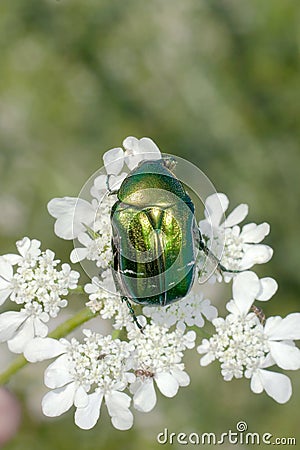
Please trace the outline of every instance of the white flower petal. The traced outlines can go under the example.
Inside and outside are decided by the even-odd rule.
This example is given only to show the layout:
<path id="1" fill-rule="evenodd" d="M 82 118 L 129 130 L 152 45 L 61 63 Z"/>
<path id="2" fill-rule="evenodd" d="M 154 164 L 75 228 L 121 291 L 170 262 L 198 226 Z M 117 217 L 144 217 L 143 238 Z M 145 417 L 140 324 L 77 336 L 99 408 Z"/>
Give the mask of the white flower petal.
<path id="1" fill-rule="evenodd" d="M 55 339 L 51 338 L 35 338 L 27 344 L 24 350 L 24 355 L 27 360 L 31 362 L 43 361 L 43 360 L 58 356 L 66 352 L 66 347 L 59 341 Z"/>
<path id="2" fill-rule="evenodd" d="M 66 197 L 62 198 L 53 198 L 48 204 L 48 210 L 50 214 L 57 219 L 55 225 L 55 231 L 56 235 L 64 239 L 69 240 L 75 238 L 82 232 L 86 231 L 84 224 L 88 226 L 92 224 L 95 217 L 95 211 L 93 206 L 85 200 L 79 198 Z"/>
<path id="3" fill-rule="evenodd" d="M 9 350 L 13 352 L 14 353 L 22 353 L 28 342 L 30 342 L 34 337 L 34 321 L 33 317 L 28 317 L 26 321 L 22 324 L 20 328 L 17 332 L 14 337 L 7 342 Z"/>
<path id="4" fill-rule="evenodd" d="M 38 317 L 34 319 L 34 334 L 35 336 L 43 338 L 47 336 L 48 332 L 48 326 L 41 320 Z M 46 314 L 44 313 L 43 313 L 44 315 Z M 43 318 L 42 316 L 41 319 Z"/>
<path id="5" fill-rule="evenodd" d="M 28 317 L 28 316 L 24 311 L 18 312 L 13 311 L 9 311 L 4 313 L 0 314 L 0 342 L 4 342 L 12 338 L 15 333 L 18 329 Z"/>
<path id="6" fill-rule="evenodd" d="M 252 375 L 250 385 L 251 390 L 255 393 L 262 393 L 264 388 L 260 375 L 260 370 L 258 370 Z"/>
<path id="7" fill-rule="evenodd" d="M 136 167 L 139 162 L 143 160 L 148 159 L 153 160 L 162 158 L 160 151 L 156 145 L 150 138 L 144 137 L 139 140 L 135 137 L 129 136 L 123 141 L 123 145 L 126 150 L 125 153 L 125 161 L 127 165 L 131 170 Z"/>
<path id="8" fill-rule="evenodd" d="M 156 403 L 156 395 L 154 387 L 153 379 L 146 379 L 145 381 L 141 382 L 140 386 L 135 393 L 133 399 L 134 408 L 140 411 L 147 412 L 151 411 L 154 407 Z"/>
<path id="9" fill-rule="evenodd" d="M 54 417 L 59 416 L 70 409 L 73 404 L 75 392 L 76 392 L 76 387 L 75 383 L 71 383 L 63 387 L 49 392 L 43 397 L 42 402 L 42 410 L 45 415 L 49 417 Z"/>
<path id="10" fill-rule="evenodd" d="M 83 408 L 87 406 L 89 402 L 89 399 L 88 395 L 85 390 L 82 386 L 81 386 L 80 385 L 75 394 L 74 401 L 74 403 L 75 407 L 79 408 Z"/>
<path id="11" fill-rule="evenodd" d="M 228 197 L 222 193 L 211 194 L 206 200 L 205 203 L 205 215 L 207 219 L 214 227 L 218 227 L 228 207 L 229 203 Z"/>
<path id="12" fill-rule="evenodd" d="M 75 414 L 75 421 L 76 425 L 85 430 L 93 428 L 96 424 L 100 416 L 100 413 L 103 396 L 103 393 L 95 392 L 88 396 L 88 403 L 86 407 L 82 408 L 77 408 Z"/>
<path id="13" fill-rule="evenodd" d="M 234 300 L 230 300 L 226 305 L 226 309 L 232 314 L 238 316 L 240 314 L 240 310 L 237 305 L 235 301 Z"/>
<path id="14" fill-rule="evenodd" d="M 266 245 L 258 244 L 249 247 L 246 251 L 244 255 L 240 264 L 240 268 L 244 270 L 249 268 L 256 264 L 260 264 L 268 262 L 272 257 L 273 253 L 273 252 L 272 248 Z"/>
<path id="15" fill-rule="evenodd" d="M 244 220 L 248 213 L 249 208 L 247 204 L 241 204 L 235 208 L 228 216 L 225 221 L 224 224 L 225 227 L 232 227 L 238 224 L 242 221 Z"/>
<path id="16" fill-rule="evenodd" d="M 277 316 L 268 318 L 265 325 L 265 333 L 270 339 L 275 340 L 285 340 L 292 339 L 290 340 L 300 339 L 300 313 L 292 313 L 282 319 L 281 317 Z"/>
<path id="17" fill-rule="evenodd" d="M 71 262 L 75 264 L 76 263 L 81 261 L 85 259 L 88 253 L 88 249 L 86 248 L 79 248 L 79 247 L 73 249 L 70 255 L 70 258 Z"/>
<path id="18" fill-rule="evenodd" d="M 292 389 L 290 379 L 285 375 L 278 373 L 261 369 L 258 369 L 259 374 L 258 374 L 262 385 L 267 394 L 279 403 L 286 403 L 290 398 L 292 393 Z"/>
<path id="19" fill-rule="evenodd" d="M 264 222 L 264 223 L 257 225 L 252 223 L 250 224 L 245 225 L 242 229 L 240 236 L 243 240 L 243 242 L 256 244 L 262 241 L 266 235 L 268 235 L 270 231 L 270 226 L 268 223 Z"/>
<path id="20" fill-rule="evenodd" d="M 15 254 L 6 254 L 2 256 L 9 264 L 13 265 L 17 264 L 22 261 L 22 256 Z"/>
<path id="21" fill-rule="evenodd" d="M 173 397 L 177 394 L 179 386 L 178 382 L 170 373 L 164 372 L 160 372 L 155 375 L 154 378 L 161 393 L 167 397 Z"/>
<path id="22" fill-rule="evenodd" d="M 274 360 L 279 367 L 286 370 L 296 370 L 300 369 L 300 350 L 295 346 L 287 344 L 283 342 L 269 342 L 270 349 L 271 355 Z"/>
<path id="23" fill-rule="evenodd" d="M 111 393 L 105 395 L 105 400 L 110 416 L 112 416 L 117 415 L 119 410 L 122 409 L 127 409 L 130 405 L 131 400 L 129 396 L 126 394 L 122 392 L 116 391 L 109 392 Z"/>
<path id="24" fill-rule="evenodd" d="M 78 236 L 78 241 L 86 247 L 88 247 L 93 241 L 92 239 L 87 232 L 83 232 L 85 233 L 80 233 Z"/>
<path id="25" fill-rule="evenodd" d="M 260 291 L 256 298 L 258 300 L 263 301 L 267 301 L 274 295 L 278 288 L 278 284 L 277 283 L 273 278 L 268 277 L 260 279 L 260 282 L 261 286 Z"/>
<path id="26" fill-rule="evenodd" d="M 18 241 L 17 241 L 16 245 L 19 252 L 21 256 L 25 257 L 29 249 L 30 249 L 31 243 L 30 239 L 28 237 L 24 237 L 24 238 Z"/>
<path id="27" fill-rule="evenodd" d="M 2 305 L 7 299 L 12 292 L 13 291 L 9 288 L 7 289 L 0 289 L 0 305 Z"/>
<path id="28" fill-rule="evenodd" d="M 171 374 L 175 377 L 179 385 L 180 386 L 185 387 L 183 386 L 188 386 L 190 383 L 190 378 L 188 374 L 184 371 L 175 368 L 171 370 Z"/>
<path id="29" fill-rule="evenodd" d="M 107 175 L 103 175 L 105 174 L 101 175 L 100 175 L 94 179 L 94 182 L 92 187 L 90 191 L 91 195 L 97 199 L 100 199 L 104 194 L 107 190 Z"/>
<path id="30" fill-rule="evenodd" d="M 1 256 L 0 257 L 0 277 L 4 278 L 4 280 L 9 281 L 10 281 L 13 275 L 13 268 L 11 263 L 7 261 L 5 257 Z"/>
<path id="31" fill-rule="evenodd" d="M 110 393 L 105 395 L 105 400 L 109 415 L 111 416 L 112 423 L 115 428 L 122 430 L 126 430 L 132 427 L 133 422 L 133 418 L 132 414 L 128 409 L 130 405 L 131 400 L 129 396 L 122 392 L 117 391 L 113 391 Z"/>
<path id="32" fill-rule="evenodd" d="M 257 276 L 254 272 L 248 271 L 239 274 L 234 278 L 233 283 L 232 289 L 233 293 L 233 298 L 238 308 L 242 314 L 247 314 L 250 308 L 260 289 L 260 284 L 259 280 Z"/>
<path id="33" fill-rule="evenodd" d="M 69 366 L 69 358 L 67 354 L 64 354 L 59 357 L 51 364 L 46 368 L 44 376 L 44 381 L 45 385 L 51 389 L 59 388 L 73 381 L 73 377 L 68 370 Z"/>
<path id="34" fill-rule="evenodd" d="M 133 416 L 130 410 L 120 410 L 117 415 L 111 417 L 111 420 L 112 424 L 116 429 L 121 430 L 127 430 L 131 428 L 133 424 Z"/>
<path id="35" fill-rule="evenodd" d="M 124 163 L 124 152 L 122 148 L 114 148 L 109 150 L 103 155 L 103 158 L 104 164 L 108 175 L 113 175 L 111 174 L 117 175 L 120 173 L 123 167 Z"/>
<path id="36" fill-rule="evenodd" d="M 215 356 L 211 353 L 207 353 L 207 354 L 203 356 L 200 360 L 200 364 L 203 368 L 204 367 L 208 365 L 215 360 Z"/>
<path id="37" fill-rule="evenodd" d="M 260 363 L 259 368 L 263 369 L 266 368 L 273 366 L 275 363 L 275 362 L 270 353 L 268 353 L 264 360 L 261 362 Z"/>

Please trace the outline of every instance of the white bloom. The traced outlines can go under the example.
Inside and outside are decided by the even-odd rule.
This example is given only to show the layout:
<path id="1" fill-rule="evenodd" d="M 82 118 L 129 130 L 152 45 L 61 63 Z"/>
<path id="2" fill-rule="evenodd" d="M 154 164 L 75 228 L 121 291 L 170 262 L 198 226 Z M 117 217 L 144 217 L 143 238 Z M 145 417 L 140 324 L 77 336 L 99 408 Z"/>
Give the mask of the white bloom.
<path id="1" fill-rule="evenodd" d="M 137 379 L 129 388 L 134 395 L 133 400 L 135 408 L 141 411 L 147 412 L 153 409 L 156 403 L 156 394 L 154 386 L 154 380 L 162 394 L 168 397 L 176 396 L 179 386 L 187 386 L 190 380 L 188 375 L 184 370 L 184 365 L 181 361 L 183 356 L 183 352 L 188 348 L 194 348 L 195 334 L 192 330 L 185 334 L 182 330 L 177 329 L 170 333 L 167 328 L 158 326 L 154 324 L 146 324 L 145 317 L 139 317 L 139 322 L 144 326 L 142 334 L 135 325 L 129 327 L 128 336 L 131 342 L 135 346 L 134 359 L 134 366 Z"/>
<path id="2" fill-rule="evenodd" d="M 245 224 L 241 230 L 239 224 L 244 220 L 248 213 L 248 205 L 242 204 L 236 207 L 223 222 L 224 214 L 228 207 L 229 201 L 225 194 L 220 193 L 213 194 L 206 199 L 205 206 L 205 220 L 200 221 L 199 226 L 201 232 L 209 248 L 217 255 L 221 254 L 221 264 L 228 269 L 233 270 L 243 270 L 251 268 L 254 264 L 261 264 L 269 261 L 273 254 L 273 250 L 268 246 L 263 244 L 259 244 L 269 232 L 270 228 L 269 224 L 265 223 L 258 225 L 254 223 Z M 227 273 L 224 277 L 224 281 L 229 281 L 233 275 Z M 221 280 L 220 275 L 217 279 Z"/>
<path id="3" fill-rule="evenodd" d="M 34 362 L 57 356 L 59 357 L 45 370 L 45 384 L 52 390 L 45 395 L 42 401 L 42 409 L 45 415 L 52 417 L 60 415 L 68 410 L 74 404 L 76 408 L 75 415 L 75 422 L 80 428 L 89 429 L 96 425 L 99 417 L 102 400 L 104 399 L 114 427 L 123 430 L 129 429 L 133 422 L 133 416 L 129 409 L 131 400 L 129 396 L 122 392 L 127 386 L 129 381 L 133 381 L 134 375 L 128 372 L 131 367 L 131 354 L 134 347 L 131 343 L 125 342 L 118 339 L 113 340 L 111 336 L 104 336 L 94 333 L 89 330 L 84 330 L 85 338 L 83 344 L 73 338 L 70 342 L 64 339 L 58 341 L 50 338 L 33 340 L 27 345 L 24 354 L 29 361 Z"/>
<path id="4" fill-rule="evenodd" d="M 126 150 L 125 153 L 125 161 L 128 166 L 131 170 L 137 166 L 140 161 L 150 159 L 148 160 L 152 160 L 161 159 L 161 154 L 159 149 L 156 145 L 150 138 L 144 137 L 140 139 L 130 136 L 123 141 L 123 145 Z"/>
<path id="5" fill-rule="evenodd" d="M 280 403 L 284 403 L 290 398 L 291 392 L 290 380 L 284 375 L 264 370 L 275 364 L 284 369 L 295 370 L 300 369 L 300 351 L 294 344 L 293 339 L 300 339 L 300 313 L 291 314 L 284 319 L 277 317 L 268 318 L 264 327 L 254 313 L 248 313 L 255 299 L 267 302 L 277 289 L 277 283 L 271 278 L 259 279 L 253 272 L 245 272 L 238 275 L 233 281 L 233 299 L 226 306 L 230 313 L 225 319 L 219 318 L 212 320 L 217 332 L 209 340 L 204 339 L 196 351 L 204 355 L 199 362 L 204 367 L 216 359 L 221 362 L 221 373 L 226 381 L 244 376 L 251 379 L 251 389 L 258 394 L 264 390 L 273 398 Z"/>
<path id="6" fill-rule="evenodd" d="M 144 307 L 143 312 L 146 316 L 151 317 L 154 323 L 161 326 L 165 326 L 169 328 L 176 323 L 176 328 L 185 329 L 185 325 L 190 326 L 195 325 L 199 327 L 203 327 L 205 322 L 203 316 L 208 320 L 211 321 L 216 318 L 218 313 L 216 308 L 212 306 L 210 300 L 204 298 L 203 293 L 198 290 L 198 286 L 195 284 L 189 294 L 179 301 L 165 307 Z"/>
<path id="7" fill-rule="evenodd" d="M 95 178 L 93 185 L 90 191 L 91 195 L 95 198 L 101 201 L 104 197 L 107 191 L 114 191 L 118 190 L 122 182 L 125 178 L 127 176 L 127 172 L 122 172 L 125 160 L 124 157 L 124 153 L 123 149 L 119 148 L 114 148 L 107 151 L 103 156 L 103 160 L 106 173 L 101 174 Z"/>
<path id="8" fill-rule="evenodd" d="M 97 201 L 95 200 L 90 203 L 80 198 L 66 197 L 62 198 L 55 198 L 50 201 L 47 206 L 49 214 L 55 218 L 56 220 L 54 228 L 55 234 L 62 239 L 70 240 L 75 238 L 82 232 L 86 231 L 86 225 L 91 227 L 94 221 L 97 207 Z"/>
<path id="9" fill-rule="evenodd" d="M 100 207 L 96 214 L 94 223 L 91 232 L 94 235 L 92 236 L 87 232 L 78 234 L 78 242 L 85 247 L 75 247 L 72 251 L 70 256 L 71 262 L 75 263 L 86 259 L 90 261 L 95 261 L 96 266 L 104 270 L 108 268 L 112 261 L 111 238 L 111 226 L 110 219 L 111 207 L 115 201 L 115 200 L 110 197 L 106 197 L 102 202 Z"/>
<path id="10" fill-rule="evenodd" d="M 62 264 L 61 270 L 56 269 L 59 261 L 54 259 L 55 255 L 51 250 L 41 251 L 39 241 L 26 238 L 17 242 L 18 255 L 5 255 L 0 258 L 0 295 L 1 303 L 8 299 L 23 306 L 20 311 L 7 312 L 0 314 L 0 342 L 7 341 L 10 350 L 16 353 L 21 353 L 27 342 L 37 336 L 46 336 L 48 331 L 47 323 L 50 317 L 56 317 L 61 309 L 67 306 L 67 300 L 62 297 L 68 294 L 69 290 L 77 287 L 79 273 L 72 270 L 68 264 Z"/>
<path id="11" fill-rule="evenodd" d="M 102 280 L 96 277 L 93 278 L 91 283 L 86 284 L 84 288 L 85 292 L 89 294 L 89 301 L 85 305 L 90 308 L 93 313 L 99 312 L 103 319 L 110 319 L 114 317 L 114 328 L 120 329 L 132 322 L 132 319 L 127 306 L 125 302 L 122 302 L 120 295 L 116 290 L 115 284 L 110 270 L 108 270 L 102 274 Z"/>

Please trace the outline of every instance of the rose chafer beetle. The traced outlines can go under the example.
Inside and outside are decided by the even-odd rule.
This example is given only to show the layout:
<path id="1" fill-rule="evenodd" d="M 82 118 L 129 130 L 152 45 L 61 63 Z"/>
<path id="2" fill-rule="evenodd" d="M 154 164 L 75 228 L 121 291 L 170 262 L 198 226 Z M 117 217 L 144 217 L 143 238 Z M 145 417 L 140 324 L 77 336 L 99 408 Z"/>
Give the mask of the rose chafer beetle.
<path id="1" fill-rule="evenodd" d="M 175 162 L 173 158 L 168 157 L 157 160 L 144 160 L 125 178 L 117 192 L 118 201 L 112 206 L 111 217 L 112 233 L 113 271 L 115 282 L 122 295 L 122 300 L 126 302 L 137 326 L 141 329 L 129 300 L 141 305 L 166 306 L 185 297 L 189 292 L 193 284 L 196 271 L 196 261 L 198 250 L 202 251 L 215 261 L 218 270 L 232 272 L 223 267 L 206 246 L 203 240 L 194 215 L 194 205 L 180 180 L 172 172 Z"/>

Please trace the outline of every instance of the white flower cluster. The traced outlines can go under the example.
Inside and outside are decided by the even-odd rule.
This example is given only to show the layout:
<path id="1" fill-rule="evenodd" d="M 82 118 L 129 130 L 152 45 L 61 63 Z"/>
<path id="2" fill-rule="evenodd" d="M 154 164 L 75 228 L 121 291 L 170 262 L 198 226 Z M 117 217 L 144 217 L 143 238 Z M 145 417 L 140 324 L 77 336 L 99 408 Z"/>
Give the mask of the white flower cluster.
<path id="1" fill-rule="evenodd" d="M 176 396 L 179 386 L 187 386 L 190 381 L 188 374 L 184 370 L 184 365 L 181 361 L 184 350 L 194 348 L 196 335 L 194 331 L 190 331 L 185 334 L 182 330 L 176 330 L 169 333 L 168 328 L 146 323 L 146 319 L 142 317 L 139 322 L 144 325 L 143 334 L 133 325 L 129 331 L 128 337 L 135 347 L 134 362 L 135 373 L 137 377 L 136 381 L 131 387 L 131 391 L 134 395 L 133 399 L 135 408 L 141 411 L 148 412 L 152 410 L 156 403 L 156 394 L 154 388 L 153 379 L 156 383 L 158 388 L 162 394 L 168 397 Z"/>
<path id="2" fill-rule="evenodd" d="M 67 306 L 67 300 L 63 298 L 68 294 L 70 289 L 76 288 L 79 276 L 78 272 L 72 270 L 68 264 L 62 264 L 60 271 L 56 268 L 60 261 L 55 259 L 55 254 L 50 250 L 40 251 L 41 242 L 37 240 L 31 240 L 27 236 L 16 244 L 19 254 L 9 254 L 0 256 L 0 304 L 4 303 L 9 297 L 12 302 L 22 306 L 20 311 L 10 311 L 0 314 L 0 342 L 7 341 L 9 349 L 15 353 L 22 353 L 27 343 L 36 336 L 46 336 L 49 328 L 46 324 L 50 318 L 56 317 L 61 309 Z"/>
<path id="3" fill-rule="evenodd" d="M 121 430 L 129 429 L 133 423 L 133 416 L 129 408 L 131 401 L 130 395 L 122 391 L 128 388 L 130 393 L 134 393 L 133 400 L 134 407 L 138 410 L 149 411 L 155 406 L 156 396 L 153 385 L 154 378 L 160 391 L 167 397 L 172 397 L 177 393 L 179 386 L 188 386 L 190 377 L 184 372 L 184 365 L 181 361 L 185 350 L 194 347 L 195 333 L 191 331 L 185 334 L 180 331 L 170 332 L 165 328 L 160 328 L 153 324 L 145 326 L 144 335 L 134 327 L 128 333 L 129 342 L 94 333 L 89 330 L 84 331 L 85 336 L 83 344 L 73 338 L 70 342 L 65 339 L 57 340 L 49 338 L 36 338 L 27 345 L 24 354 L 29 361 L 34 362 L 59 356 L 45 371 L 45 385 L 51 389 L 44 397 L 42 401 L 42 407 L 44 414 L 51 417 L 58 416 L 69 410 L 73 404 L 76 408 L 75 415 L 75 422 L 80 428 L 89 429 L 96 425 L 100 415 L 100 410 L 103 399 L 106 405 L 114 427 Z"/>
<path id="4" fill-rule="evenodd" d="M 272 257 L 274 251 L 268 246 L 260 243 L 270 231 L 270 226 L 266 223 L 259 224 L 251 223 L 244 225 L 241 230 L 239 224 L 244 220 L 248 213 L 248 205 L 242 204 L 236 207 L 223 222 L 222 220 L 229 205 L 229 201 L 226 195 L 221 193 L 211 194 L 206 200 L 205 205 L 205 213 L 206 219 L 199 222 L 199 227 L 206 244 L 215 255 L 220 255 L 220 263 L 226 268 L 230 270 L 246 270 L 257 264 L 267 263 Z M 210 278 L 210 282 L 214 282 L 215 280 L 222 281 L 222 274 L 218 271 Z M 230 281 L 234 275 L 226 272 L 223 275 L 225 283 Z M 202 267 L 200 265 L 199 269 L 201 274 Z M 204 261 L 200 258 L 200 264 Z"/>
<path id="5" fill-rule="evenodd" d="M 276 363 L 281 368 L 289 370 L 300 370 L 300 351 L 294 344 L 293 339 L 300 339 L 300 313 L 291 314 L 284 319 L 277 317 L 268 318 L 264 326 L 254 312 L 250 312 L 254 300 L 266 301 L 270 299 L 277 289 L 277 283 L 271 278 L 260 279 L 252 272 L 247 271 L 237 275 L 233 281 L 233 299 L 227 303 L 227 308 L 230 313 L 225 319 L 217 318 L 212 321 L 217 333 L 208 340 L 206 338 L 197 349 L 200 354 L 205 354 L 200 361 L 201 366 L 205 366 L 217 359 L 221 364 L 221 370 L 224 380 L 228 381 L 234 378 L 251 378 L 251 388 L 253 392 L 259 393 L 264 390 L 279 403 L 285 403 L 290 398 L 292 391 L 289 378 L 285 375 L 265 370 Z"/>
<path id="6" fill-rule="evenodd" d="M 104 319 L 109 319 L 114 318 L 113 328 L 120 329 L 128 325 L 132 320 L 126 303 L 122 302 L 120 295 L 116 290 L 116 286 L 112 277 L 111 271 L 107 270 L 102 275 L 102 279 L 100 284 L 99 278 L 95 277 L 92 279 L 92 283 L 85 284 L 84 291 L 89 295 L 89 300 L 85 305 L 90 308 L 93 313 L 99 312 L 100 316 Z"/>
<path id="7" fill-rule="evenodd" d="M 166 398 L 175 396 L 179 388 L 188 385 L 190 380 L 182 360 L 186 350 L 195 347 L 196 329 L 205 326 L 205 319 L 215 327 L 215 333 L 208 339 L 203 339 L 197 350 L 201 356 L 200 365 L 205 366 L 216 360 L 220 362 L 222 375 L 225 381 L 244 377 L 250 380 L 251 391 L 258 393 L 264 391 L 279 403 L 287 402 L 292 392 L 290 379 L 285 375 L 268 369 L 276 364 L 281 370 L 298 370 L 300 366 L 300 351 L 293 341 L 300 338 L 300 313 L 289 314 L 286 318 L 270 317 L 266 319 L 254 301 L 266 302 L 276 293 L 278 283 L 272 278 L 260 278 L 248 269 L 255 265 L 269 261 L 273 252 L 270 247 L 261 243 L 270 230 L 268 223 L 240 225 L 248 213 L 248 205 L 242 204 L 235 208 L 225 220 L 223 216 L 229 205 L 228 197 L 220 193 L 209 196 L 205 203 L 205 220 L 200 221 L 199 229 L 207 247 L 199 253 L 196 263 L 200 281 L 211 273 L 210 263 L 215 270 L 209 281 L 232 281 L 232 298 L 227 304 L 228 315 L 224 318 L 218 316 L 217 310 L 196 281 L 185 298 L 164 307 L 143 307 L 143 316 L 138 316 L 139 329 L 133 321 L 129 298 L 127 302 L 117 290 L 112 274 L 111 225 L 110 219 L 112 207 L 117 200 L 116 193 L 129 171 L 144 159 L 161 159 L 161 153 L 152 139 L 128 137 L 123 142 L 123 148 L 114 148 L 104 154 L 104 168 L 88 185 L 88 195 L 83 198 L 64 197 L 51 200 L 48 205 L 49 212 L 55 219 L 55 234 L 64 239 L 76 239 L 76 245 L 70 256 L 72 262 L 91 263 L 96 267 L 96 275 L 82 289 L 88 295 L 87 308 L 104 319 L 112 319 L 115 330 L 110 337 L 85 329 L 83 341 L 47 338 L 48 321 L 67 305 L 66 297 L 71 289 L 76 288 L 79 275 L 65 263 L 58 269 L 58 261 L 51 250 L 41 251 L 39 241 L 26 238 L 16 244 L 20 255 L 0 255 L 0 305 L 8 299 L 21 306 L 20 311 L 8 311 L 0 314 L 0 341 L 7 341 L 12 352 L 21 353 L 31 362 L 57 358 L 45 371 L 45 384 L 50 390 L 42 400 L 42 408 L 45 415 L 52 417 L 61 415 L 75 405 L 75 424 L 84 429 L 91 429 L 100 417 L 101 404 L 105 403 L 114 428 L 128 430 L 134 422 L 130 403 L 137 411 L 150 412 L 157 402 L 157 388 Z"/>
<path id="8" fill-rule="evenodd" d="M 174 303 L 165 307 L 144 307 L 143 312 L 146 316 L 151 318 L 155 324 L 168 327 L 169 328 L 176 324 L 176 327 L 184 330 L 186 326 L 192 326 L 203 327 L 205 323 L 203 316 L 210 321 L 217 317 L 218 313 L 217 308 L 211 304 L 210 300 L 204 298 L 204 294 L 199 289 L 195 282 L 192 289 L 186 297 L 185 297 L 179 302 Z"/>

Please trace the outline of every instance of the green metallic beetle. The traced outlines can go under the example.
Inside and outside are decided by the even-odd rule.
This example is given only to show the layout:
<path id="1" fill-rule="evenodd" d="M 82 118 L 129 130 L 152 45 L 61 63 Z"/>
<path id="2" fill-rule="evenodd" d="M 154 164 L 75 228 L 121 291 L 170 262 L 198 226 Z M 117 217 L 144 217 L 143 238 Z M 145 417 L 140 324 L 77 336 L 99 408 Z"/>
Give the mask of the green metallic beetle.
<path id="1" fill-rule="evenodd" d="M 113 264 L 113 272 L 116 284 L 122 294 L 122 300 L 126 302 L 137 326 L 142 328 L 137 320 L 129 300 L 141 305 L 165 306 L 181 299 L 189 293 L 195 279 L 197 254 L 200 249 L 214 259 L 219 270 L 227 271 L 205 245 L 197 226 L 194 214 L 194 204 L 179 180 L 172 172 L 175 161 L 171 158 L 164 158 L 157 160 L 144 160 L 133 170 L 126 177 L 117 192 L 118 201 L 113 205 L 111 213 Z"/>

